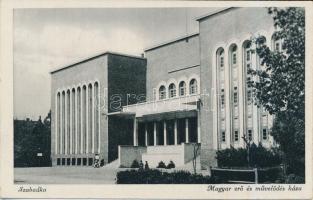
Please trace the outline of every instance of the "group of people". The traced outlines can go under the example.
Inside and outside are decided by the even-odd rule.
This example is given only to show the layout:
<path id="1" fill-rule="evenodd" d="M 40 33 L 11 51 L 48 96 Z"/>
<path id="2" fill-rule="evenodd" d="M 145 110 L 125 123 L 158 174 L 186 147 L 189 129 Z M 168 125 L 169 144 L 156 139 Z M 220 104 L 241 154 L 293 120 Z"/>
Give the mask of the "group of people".
<path id="1" fill-rule="evenodd" d="M 148 162 L 146 161 L 145 160 L 145 164 L 144 166 L 142 160 L 140 160 L 139 166 L 139 170 L 148 170 L 149 168 Z"/>
<path id="2" fill-rule="evenodd" d="M 145 162 L 145 166 L 142 161 L 141 159 L 139 165 L 139 170 L 148 170 L 149 168 L 148 162 L 146 160 Z M 100 162 L 99 155 L 97 154 L 95 155 L 94 164 L 94 168 L 99 168 L 100 166 Z"/>

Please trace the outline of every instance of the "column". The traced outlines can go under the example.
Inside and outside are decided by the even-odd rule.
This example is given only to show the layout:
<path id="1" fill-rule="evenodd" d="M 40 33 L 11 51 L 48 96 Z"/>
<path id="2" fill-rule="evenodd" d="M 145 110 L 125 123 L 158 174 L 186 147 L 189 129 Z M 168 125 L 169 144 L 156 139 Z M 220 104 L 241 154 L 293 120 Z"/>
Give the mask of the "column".
<path id="1" fill-rule="evenodd" d="M 79 153 L 78 152 L 78 132 L 77 127 L 78 129 L 77 123 L 78 111 L 77 100 L 78 92 L 75 88 L 75 94 L 74 98 L 75 104 L 74 102 L 75 106 L 74 108 L 75 110 L 75 123 L 74 121 L 75 125 L 74 125 L 75 127 L 75 154 Z"/>
<path id="2" fill-rule="evenodd" d="M 146 122 L 145 125 L 145 146 L 148 146 L 148 126 L 147 128 L 148 124 Z"/>
<path id="3" fill-rule="evenodd" d="M 95 128 L 94 124 L 95 126 L 94 121 L 95 120 L 94 113 L 95 113 L 94 110 L 95 110 L 94 103 L 94 92 L 95 88 L 93 85 L 91 90 L 92 92 L 91 96 L 92 102 L 92 114 L 91 112 L 92 118 L 91 122 L 92 124 L 92 153 L 96 152 L 95 151 L 94 146 L 95 148 Z"/>
<path id="4" fill-rule="evenodd" d="M 134 127 L 133 134 L 133 140 L 134 146 L 138 146 L 138 123 L 136 118 L 135 117 L 134 115 L 134 123 L 133 127 L 134 125 L 133 129 Z"/>
<path id="5" fill-rule="evenodd" d="M 100 86 L 98 83 L 97 93 L 98 97 L 97 95 L 97 106 L 98 112 L 97 110 L 98 117 L 97 121 L 98 120 L 96 123 L 98 123 L 98 152 L 100 155 L 101 139 L 100 129 L 101 125 L 100 122 L 101 112 L 100 108 L 101 102 L 100 96 L 101 90 L 100 91 Z"/>
<path id="6" fill-rule="evenodd" d="M 58 148 L 58 129 L 59 131 L 58 126 L 59 126 L 58 121 L 59 120 L 58 113 L 58 100 L 59 102 L 58 96 L 58 92 L 55 99 L 55 154 L 58 154 L 59 153 Z"/>
<path id="7" fill-rule="evenodd" d="M 238 80 L 239 98 L 238 107 L 239 105 L 239 142 L 241 147 L 245 147 L 244 142 L 242 138 L 245 135 L 243 134 L 247 134 L 247 131 L 245 127 L 245 102 L 246 98 L 245 91 L 246 82 L 245 75 L 245 69 L 244 71 L 245 63 L 244 57 L 245 47 L 244 49 L 242 45 L 240 46 L 239 44 L 237 53 L 238 67 L 238 77 L 237 75 Z"/>
<path id="8" fill-rule="evenodd" d="M 187 117 L 185 120 L 185 129 L 186 139 L 186 143 L 189 143 L 189 120 Z"/>
<path id="9" fill-rule="evenodd" d="M 68 110 L 67 105 L 68 107 L 67 102 L 68 104 L 67 90 L 65 93 L 65 104 L 64 108 L 66 109 L 64 109 L 65 113 L 65 120 L 64 118 L 65 126 L 65 144 L 64 142 L 65 146 L 65 150 L 64 153 L 67 154 L 68 154 L 68 140 L 67 142 L 68 138 L 68 129 L 67 118 L 68 120 L 67 115 L 68 115 L 67 108 Z"/>
<path id="10" fill-rule="evenodd" d="M 154 146 L 158 145 L 157 144 L 157 125 L 155 121 L 154 124 L 154 133 L 153 131 L 154 135 Z"/>
<path id="11" fill-rule="evenodd" d="M 231 127 L 232 118 L 231 120 L 232 115 L 231 98 L 232 77 L 231 70 L 232 70 L 229 66 L 229 56 L 228 51 L 229 53 L 229 48 L 226 48 L 225 51 L 224 57 L 225 57 L 224 61 L 225 71 L 225 76 L 224 81 L 225 87 L 224 86 L 225 96 L 225 125 L 226 143 L 228 148 L 229 148 L 231 144 L 232 126 Z"/>
<path id="12" fill-rule="evenodd" d="M 164 121 L 164 127 L 163 125 L 164 129 L 163 131 L 164 135 L 164 146 L 168 145 L 167 144 L 167 134 L 166 125 L 166 121 Z"/>
<path id="13" fill-rule="evenodd" d="M 63 92 L 61 92 L 60 97 L 60 144 L 59 148 L 60 154 L 63 154 L 63 133 L 64 135 L 63 130 L 64 130 L 63 127 L 64 127 L 63 116 L 64 109 L 63 108 Z"/>
<path id="14" fill-rule="evenodd" d="M 84 145 L 83 140 L 84 139 L 83 136 L 84 129 L 83 120 L 83 87 L 81 87 L 80 94 L 80 116 L 81 114 L 80 119 L 80 144 L 81 142 L 80 147 L 80 152 L 82 155 L 83 151 L 83 143 Z"/>
<path id="15" fill-rule="evenodd" d="M 70 129 L 69 127 L 70 134 L 69 132 L 70 136 L 69 149 L 69 154 L 72 154 L 72 148 L 73 132 L 72 117 L 72 94 L 73 94 L 71 90 L 70 89 L 69 100 L 69 107 L 70 105 L 69 114 L 69 123 Z"/>
<path id="16" fill-rule="evenodd" d="M 177 139 L 178 141 L 177 134 L 177 119 L 175 119 L 174 122 L 174 145 L 177 145 L 178 144 Z"/>
<path id="17" fill-rule="evenodd" d="M 200 113 L 198 110 L 197 124 L 197 143 L 201 143 L 201 131 L 200 133 L 201 129 L 200 116 L 199 112 Z"/>
<path id="18" fill-rule="evenodd" d="M 259 110 L 257 106 L 253 104 L 252 105 L 252 114 L 253 134 L 253 138 L 252 142 L 255 142 L 253 143 L 258 144 L 260 140 L 260 136 L 259 119 L 260 121 L 259 114 Z M 259 63 L 259 59 L 256 53 L 254 51 L 252 55 L 251 53 L 251 59 L 252 67 L 254 70 L 258 70 Z M 252 79 L 254 81 L 258 81 L 258 78 L 254 76 Z"/>
<path id="19" fill-rule="evenodd" d="M 86 119 L 86 148 L 85 150 L 86 154 L 89 153 L 89 143 L 88 145 L 89 141 L 89 117 L 88 112 L 89 114 L 89 98 L 88 100 L 89 94 L 89 87 L 87 83 L 86 88 L 86 98 L 85 96 L 86 100 L 85 99 L 86 103 L 86 113 L 85 111 Z M 87 160 L 87 165 L 88 163 L 88 158 Z"/>

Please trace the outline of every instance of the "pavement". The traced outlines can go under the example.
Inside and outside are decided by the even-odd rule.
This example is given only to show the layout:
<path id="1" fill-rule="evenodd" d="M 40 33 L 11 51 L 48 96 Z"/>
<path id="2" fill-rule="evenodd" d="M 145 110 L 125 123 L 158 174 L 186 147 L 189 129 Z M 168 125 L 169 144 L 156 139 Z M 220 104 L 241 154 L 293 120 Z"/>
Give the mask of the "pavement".
<path id="1" fill-rule="evenodd" d="M 14 168 L 14 180 L 15 184 L 115 184 L 116 172 L 127 169 L 119 169 L 115 162 L 109 164 L 104 167 L 99 168 L 87 167 L 63 166 L 53 167 L 42 167 L 20 168 Z"/>
<path id="2" fill-rule="evenodd" d="M 14 180 L 15 184 L 115 184 L 116 172 L 124 170 L 128 170 L 128 168 L 118 168 L 118 161 L 116 160 L 100 168 L 86 167 L 78 166 L 80 167 L 70 166 L 44 167 L 17 168 L 14 168 Z M 192 174 L 193 170 L 192 161 L 189 162 L 184 165 L 168 171 L 182 170 L 190 171 Z M 201 158 L 197 157 L 197 173 L 200 173 L 204 175 L 208 175 L 208 172 L 200 169 L 200 159 Z"/>

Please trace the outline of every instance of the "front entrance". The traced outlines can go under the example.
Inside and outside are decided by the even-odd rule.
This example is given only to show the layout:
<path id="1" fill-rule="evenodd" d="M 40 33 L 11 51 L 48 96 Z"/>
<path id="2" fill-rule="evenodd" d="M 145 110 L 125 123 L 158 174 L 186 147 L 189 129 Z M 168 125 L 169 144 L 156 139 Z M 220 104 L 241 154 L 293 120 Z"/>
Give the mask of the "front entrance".
<path id="1" fill-rule="evenodd" d="M 142 121 L 138 123 L 138 132 L 137 136 L 138 146 L 154 146 L 165 145 L 163 146 L 170 145 L 179 145 L 183 143 L 198 143 L 198 132 L 197 117 L 192 117 L 190 118 L 184 118 L 164 120 L 154 121 Z"/>

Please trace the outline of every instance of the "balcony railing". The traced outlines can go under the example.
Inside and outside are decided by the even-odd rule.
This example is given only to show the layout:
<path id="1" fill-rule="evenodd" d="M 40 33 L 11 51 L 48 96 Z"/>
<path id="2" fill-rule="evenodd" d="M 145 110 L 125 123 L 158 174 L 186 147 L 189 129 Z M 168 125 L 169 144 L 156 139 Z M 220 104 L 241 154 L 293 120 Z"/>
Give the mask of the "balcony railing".
<path id="1" fill-rule="evenodd" d="M 162 100 L 158 100 L 154 101 L 146 102 L 124 106 L 122 110 L 124 112 L 135 113 L 136 117 L 140 117 L 144 115 L 161 113 L 165 112 L 180 111 L 185 111 L 196 110 L 197 108 L 197 101 L 199 100 L 200 96 L 201 95 L 191 95 L 187 96 L 170 98 Z"/>

